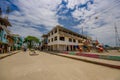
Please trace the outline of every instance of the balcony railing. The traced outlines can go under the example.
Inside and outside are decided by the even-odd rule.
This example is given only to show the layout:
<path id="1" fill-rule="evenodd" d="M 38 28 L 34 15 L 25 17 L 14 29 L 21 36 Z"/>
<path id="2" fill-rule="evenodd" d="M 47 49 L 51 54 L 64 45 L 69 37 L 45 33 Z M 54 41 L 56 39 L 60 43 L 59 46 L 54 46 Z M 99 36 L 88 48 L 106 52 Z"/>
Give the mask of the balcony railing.
<path id="1" fill-rule="evenodd" d="M 82 38 L 77 36 L 76 34 L 76 36 L 68 33 L 63 32 L 59 32 L 60 35 L 63 36 L 69 37 L 77 39 L 82 39 Z"/>

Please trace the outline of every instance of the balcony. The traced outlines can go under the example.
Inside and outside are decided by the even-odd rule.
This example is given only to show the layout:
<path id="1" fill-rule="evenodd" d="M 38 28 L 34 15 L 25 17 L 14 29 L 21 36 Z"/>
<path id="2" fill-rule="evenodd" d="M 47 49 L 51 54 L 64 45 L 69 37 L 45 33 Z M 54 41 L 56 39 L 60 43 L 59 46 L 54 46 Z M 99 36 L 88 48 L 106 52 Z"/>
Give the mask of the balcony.
<path id="1" fill-rule="evenodd" d="M 78 35 L 75 35 L 68 33 L 60 31 L 60 33 L 59 31 L 60 36 L 70 37 L 76 39 L 81 39 L 83 38 L 76 36 Z"/>

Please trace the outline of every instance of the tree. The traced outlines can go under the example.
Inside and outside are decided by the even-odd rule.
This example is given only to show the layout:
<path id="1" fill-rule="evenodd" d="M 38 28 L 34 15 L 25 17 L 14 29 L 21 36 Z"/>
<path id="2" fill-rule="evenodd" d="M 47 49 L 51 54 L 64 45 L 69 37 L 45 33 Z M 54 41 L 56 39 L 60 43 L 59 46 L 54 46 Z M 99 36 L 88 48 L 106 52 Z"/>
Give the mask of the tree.
<path id="1" fill-rule="evenodd" d="M 34 36 L 28 36 L 24 39 L 24 43 L 27 43 L 28 48 L 31 48 L 29 49 L 33 48 L 33 47 L 35 44 L 40 42 L 38 38 Z"/>

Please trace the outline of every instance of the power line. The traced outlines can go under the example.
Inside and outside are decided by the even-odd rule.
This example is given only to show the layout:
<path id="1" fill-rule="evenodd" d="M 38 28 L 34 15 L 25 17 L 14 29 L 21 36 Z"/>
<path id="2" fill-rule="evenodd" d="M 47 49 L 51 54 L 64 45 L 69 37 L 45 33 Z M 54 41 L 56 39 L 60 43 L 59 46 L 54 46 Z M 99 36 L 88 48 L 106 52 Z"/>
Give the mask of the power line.
<path id="1" fill-rule="evenodd" d="M 110 6 L 109 8 L 105 9 L 102 11 L 97 12 L 93 14 L 92 15 L 96 14 L 95 15 L 96 17 L 92 16 L 91 16 L 86 20 L 87 21 L 82 23 L 82 24 L 85 23 L 90 22 L 88 21 L 92 21 L 90 20 L 92 17 L 96 18 L 97 17 L 97 18 L 101 16 L 102 15 L 104 14 L 102 13 L 108 12 L 112 9 L 115 8 L 115 7 L 120 5 L 120 3 L 119 3 L 114 6 Z M 113 2 L 114 2 L 114 1 L 113 0 Z M 115 3 L 116 3 L 116 2 L 115 1 Z"/>

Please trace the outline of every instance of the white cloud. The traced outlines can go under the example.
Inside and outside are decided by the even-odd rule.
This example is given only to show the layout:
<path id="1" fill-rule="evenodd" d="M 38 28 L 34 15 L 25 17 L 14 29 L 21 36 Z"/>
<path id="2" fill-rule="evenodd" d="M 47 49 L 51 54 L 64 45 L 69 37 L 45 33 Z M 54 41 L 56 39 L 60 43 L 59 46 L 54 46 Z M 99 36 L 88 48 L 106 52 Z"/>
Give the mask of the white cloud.
<path id="1" fill-rule="evenodd" d="M 81 2 L 78 0 L 68 0 L 68 4 L 67 7 L 73 9 L 75 5 L 77 5 Z"/>
<path id="2" fill-rule="evenodd" d="M 76 6 L 74 5 L 84 4 L 88 1 L 90 0 L 68 0 L 68 4 L 67 7 L 72 9 Z"/>
<path id="3" fill-rule="evenodd" d="M 23 37 L 25 37 L 29 35 L 38 37 L 39 39 L 43 33 L 38 30 L 34 28 L 28 27 L 27 28 L 25 27 L 20 26 L 16 25 L 10 30 L 13 32 L 15 33 L 13 34 L 18 34 Z M 18 32 L 18 30 L 19 30 L 19 31 Z"/>
<path id="4" fill-rule="evenodd" d="M 13 1 L 14 5 L 15 5 L 21 10 L 19 11 L 15 11 L 10 14 L 9 18 L 11 21 L 11 23 L 13 19 L 13 23 L 14 21 L 18 21 L 16 23 L 16 26 L 19 26 L 21 28 L 23 29 L 21 29 L 17 29 L 17 27 L 15 28 L 14 27 L 11 29 L 16 29 L 17 30 L 12 30 L 14 34 L 15 31 L 21 34 L 20 31 L 20 30 L 24 29 L 23 28 L 23 26 L 21 27 L 20 25 L 27 25 L 25 24 L 31 25 L 29 24 L 36 26 L 34 27 L 38 27 L 35 25 L 44 25 L 44 28 L 48 30 L 52 29 L 55 25 L 59 24 L 57 20 L 56 13 L 56 9 L 57 5 L 62 1 L 58 0 L 53 0 L 55 1 L 50 0 L 44 1 L 46 0 L 28 0 L 30 1 L 26 0 L 15 0 Z M 22 33 L 22 35 L 30 35 L 30 34 L 29 30 L 24 31 L 28 33 Z M 34 28 L 30 28 L 32 26 L 26 26 L 28 29 L 29 27 L 31 31 L 33 29 L 34 31 Z M 35 33 L 33 33 L 36 35 L 39 35 Z M 29 23 L 24 23 L 27 22 Z M 15 26 L 14 24 L 12 25 Z"/>
<path id="5" fill-rule="evenodd" d="M 117 18 L 115 17 L 120 17 L 120 13 L 119 6 L 120 8 L 119 4 L 120 4 L 119 0 L 106 0 L 102 1 L 100 0 L 96 0 L 94 4 L 94 5 L 91 6 L 90 11 L 84 10 L 83 8 L 84 15 L 83 15 L 85 20 L 83 24 L 78 24 L 80 25 L 73 27 L 79 29 L 81 33 L 81 29 L 83 25 L 84 27 L 84 31 L 86 31 L 89 33 L 86 35 L 89 35 L 93 37 L 93 39 L 96 39 L 96 36 L 100 42 L 105 44 L 109 44 L 110 45 L 115 46 L 115 36 L 114 23 L 116 22 L 118 29 L 118 33 L 120 36 L 120 28 L 119 26 L 120 24 Z M 78 12 L 74 12 L 73 15 L 75 17 L 79 17 L 79 16 L 75 16 L 78 14 L 79 15 L 79 11 Z M 106 23 L 103 25 L 101 25 L 101 21 L 102 22 Z M 87 17 L 90 16 L 92 17 Z M 96 18 L 97 16 L 97 20 Z M 95 24 L 96 23 L 98 24 Z"/>
<path id="6" fill-rule="evenodd" d="M 13 3 L 21 10 L 19 11 L 13 11 L 10 15 L 9 17 L 12 23 L 13 23 L 13 27 L 11 29 L 13 33 L 17 33 L 23 35 L 23 36 L 32 35 L 39 36 L 43 33 L 35 28 L 32 28 L 32 26 L 37 27 L 41 27 L 37 25 L 43 25 L 45 26 L 41 26 L 48 30 L 52 29 L 55 25 L 59 24 L 58 21 L 59 15 L 56 15 L 56 12 L 60 9 L 56 9 L 56 7 L 60 4 L 62 0 L 28 0 L 13 0 Z M 114 22 L 118 23 L 116 24 L 120 26 L 120 22 L 119 24 L 120 19 L 120 15 L 119 4 L 120 4 L 119 0 L 94 0 L 94 4 L 92 4 L 88 3 L 88 10 L 85 9 L 85 6 L 84 8 L 80 8 L 76 7 L 76 10 L 72 13 L 72 17 L 73 17 L 79 20 L 81 19 L 85 19 L 84 23 L 73 27 L 79 29 L 81 33 L 81 27 L 84 26 L 84 31 L 87 31 L 89 36 L 91 33 L 94 40 L 97 37 L 100 41 L 102 43 L 107 44 L 114 45 L 115 40 L 114 35 Z M 69 9 L 73 9 L 77 4 L 77 6 L 80 4 L 85 4 L 85 3 L 90 0 L 65 0 L 68 1 L 67 8 Z M 67 16 L 59 16 L 61 17 L 66 20 Z M 118 26 L 118 31 L 120 36 L 120 27 Z M 60 12 L 65 13 L 69 10 L 64 10 L 66 11 L 62 11 Z M 60 7 L 58 8 L 65 7 L 64 5 L 60 5 Z M 106 24 L 101 25 L 102 22 Z M 96 18 L 97 16 L 97 20 Z M 119 21 L 118 20 L 119 18 Z M 18 22 L 15 22 L 16 21 Z"/>
<path id="7" fill-rule="evenodd" d="M 94 14 L 96 12 L 92 9 L 96 6 L 94 5 L 87 1 L 90 1 L 88 0 L 81 0 L 77 2 L 79 2 L 79 4 L 74 4 L 74 6 L 77 5 L 77 7 L 80 3 L 81 5 L 88 3 L 87 4 L 87 9 L 86 11 L 86 7 L 80 7 L 82 8 L 75 7 L 77 8 L 72 14 L 73 17 L 79 19 L 77 20 L 84 19 L 85 19 L 90 16 Z"/>
<path id="8" fill-rule="evenodd" d="M 83 19 L 84 16 L 82 16 L 83 14 L 84 13 L 76 9 L 72 14 L 72 16 L 75 16 L 73 17 L 79 20 L 81 19 L 80 17 L 81 15 Z"/>

